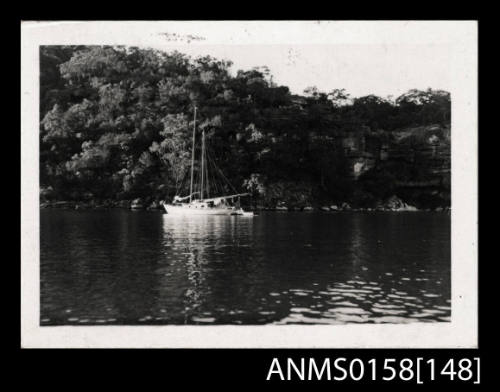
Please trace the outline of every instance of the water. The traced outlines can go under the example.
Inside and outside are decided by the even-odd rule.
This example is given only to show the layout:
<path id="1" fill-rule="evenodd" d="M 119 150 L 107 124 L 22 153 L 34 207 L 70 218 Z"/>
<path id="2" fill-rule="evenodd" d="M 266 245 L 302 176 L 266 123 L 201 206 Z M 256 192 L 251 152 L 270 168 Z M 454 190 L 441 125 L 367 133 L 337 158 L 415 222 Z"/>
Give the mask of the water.
<path id="1" fill-rule="evenodd" d="M 72 325 L 231 324 L 310 324 L 441 322 L 450 321 L 450 218 L 447 214 L 419 212 L 413 213 L 287 213 L 269 212 L 253 218 L 216 216 L 176 218 L 157 212 L 116 210 L 102 211 L 47 210 L 41 210 L 41 325 Z"/>

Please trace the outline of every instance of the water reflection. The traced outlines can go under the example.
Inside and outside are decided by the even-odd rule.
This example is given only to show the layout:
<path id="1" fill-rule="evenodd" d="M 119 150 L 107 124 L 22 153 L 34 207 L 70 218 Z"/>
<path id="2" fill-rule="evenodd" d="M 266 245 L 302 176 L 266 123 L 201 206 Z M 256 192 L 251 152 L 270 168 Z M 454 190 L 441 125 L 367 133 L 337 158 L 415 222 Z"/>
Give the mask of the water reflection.
<path id="1" fill-rule="evenodd" d="M 157 213 L 118 211 L 101 212 L 41 210 L 41 325 L 77 324 L 268 324 L 310 323 L 317 324 L 432 322 L 450 320 L 450 221 L 447 215 L 427 213 L 278 214 L 270 213 L 254 218 L 217 216 L 174 217 Z"/>

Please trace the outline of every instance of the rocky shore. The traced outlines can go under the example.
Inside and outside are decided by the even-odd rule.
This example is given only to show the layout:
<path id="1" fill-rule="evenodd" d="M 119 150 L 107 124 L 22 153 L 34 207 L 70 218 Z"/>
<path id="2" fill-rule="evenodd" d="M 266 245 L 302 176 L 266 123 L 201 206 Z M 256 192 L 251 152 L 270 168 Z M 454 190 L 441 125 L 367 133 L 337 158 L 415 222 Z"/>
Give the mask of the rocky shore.
<path id="1" fill-rule="evenodd" d="M 376 203 L 376 205 L 372 207 L 360 207 L 352 206 L 347 202 L 336 204 L 317 206 L 316 207 L 307 205 L 302 207 L 298 206 L 289 207 L 282 203 L 275 207 L 257 206 L 255 210 L 284 211 L 302 211 L 306 212 L 315 211 L 330 212 L 353 211 L 365 211 L 369 212 L 374 211 L 383 211 L 406 212 L 428 211 L 445 212 L 451 211 L 449 206 L 439 206 L 435 208 L 427 208 L 419 209 L 416 207 L 405 202 L 396 196 L 393 196 L 384 201 Z"/>
<path id="2" fill-rule="evenodd" d="M 439 206 L 433 209 L 429 208 L 423 209 L 419 209 L 414 206 L 408 204 L 396 196 L 392 196 L 386 200 L 378 202 L 373 207 L 363 208 L 352 206 L 347 202 L 337 203 L 339 204 L 318 205 L 288 206 L 284 203 L 278 203 L 274 206 L 267 206 L 259 205 L 252 207 L 245 207 L 245 209 L 259 211 L 275 211 L 292 212 L 297 211 L 310 212 L 314 211 L 329 212 L 354 211 L 392 211 L 396 212 L 427 211 L 446 212 L 450 211 L 450 207 L 446 206 Z M 40 208 L 54 208 L 78 210 L 101 210 L 114 208 L 118 208 L 136 210 L 163 210 L 163 201 L 149 201 L 138 198 L 133 200 L 125 200 L 115 201 L 111 200 L 95 201 L 44 201 L 40 203 Z"/>
<path id="3" fill-rule="evenodd" d="M 59 208 L 63 209 L 86 210 L 90 209 L 95 210 L 101 210 L 115 208 L 138 210 L 163 210 L 162 206 L 163 202 L 159 201 L 155 201 L 147 203 L 139 198 L 134 200 L 125 200 L 115 201 L 111 200 L 95 201 L 96 200 L 88 201 L 44 201 L 40 203 L 40 208 Z"/>

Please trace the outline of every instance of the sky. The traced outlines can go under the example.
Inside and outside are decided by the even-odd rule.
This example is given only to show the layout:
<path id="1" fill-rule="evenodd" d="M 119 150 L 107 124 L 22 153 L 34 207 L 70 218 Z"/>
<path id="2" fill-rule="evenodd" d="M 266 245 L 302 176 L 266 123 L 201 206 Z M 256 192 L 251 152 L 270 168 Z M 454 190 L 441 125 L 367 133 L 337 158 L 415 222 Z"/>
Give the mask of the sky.
<path id="1" fill-rule="evenodd" d="M 45 44 L 124 45 L 153 48 L 168 51 L 176 50 L 194 56 L 206 55 L 233 61 L 233 75 L 240 69 L 247 70 L 259 66 L 266 66 L 270 69 L 275 83 L 289 87 L 292 93 L 301 94 L 306 87 L 315 86 L 321 91 L 328 92 L 334 89 L 343 88 L 354 97 L 374 94 L 383 97 L 391 96 L 396 97 L 411 89 L 443 89 L 451 92 L 452 80 L 468 65 L 463 63 L 465 50 L 460 44 L 478 27 L 474 22 L 438 21 L 151 21 L 84 21 L 78 22 L 25 22 L 25 31 L 31 29 L 36 41 Z"/>
<path id="2" fill-rule="evenodd" d="M 231 60 L 233 64 L 231 71 L 234 75 L 239 69 L 247 70 L 257 66 L 266 66 L 270 69 L 275 84 L 289 86 L 292 93 L 299 94 L 308 86 L 316 86 L 320 91 L 327 92 L 337 88 L 344 88 L 353 98 L 373 94 L 384 97 L 391 96 L 396 97 L 412 88 L 423 89 L 428 88 L 450 90 L 450 47 L 444 44 L 430 45 L 419 44 L 415 45 L 401 44 L 382 45 L 378 44 L 344 45 L 315 44 L 301 45 L 272 44 L 257 45 L 253 44 L 239 45 L 185 45 L 173 46 L 165 45 L 153 45 L 154 48 L 166 51 L 176 50 L 192 56 L 209 55 L 221 59 Z"/>

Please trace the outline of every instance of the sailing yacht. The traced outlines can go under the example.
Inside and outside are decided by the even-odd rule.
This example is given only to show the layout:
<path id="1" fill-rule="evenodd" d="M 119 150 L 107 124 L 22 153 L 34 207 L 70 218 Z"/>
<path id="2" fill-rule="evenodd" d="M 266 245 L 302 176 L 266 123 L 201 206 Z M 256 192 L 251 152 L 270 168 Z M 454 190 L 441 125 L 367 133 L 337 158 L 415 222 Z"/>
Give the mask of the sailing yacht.
<path id="1" fill-rule="evenodd" d="M 194 120 L 192 142 L 190 189 L 189 195 L 183 197 L 176 195 L 170 204 L 164 203 L 163 206 L 168 215 L 205 215 L 254 216 L 253 212 L 244 211 L 239 205 L 240 197 L 248 196 L 250 193 L 236 193 L 228 195 L 222 195 L 214 197 L 210 197 L 209 192 L 209 171 L 205 139 L 205 130 L 202 131 L 202 135 L 200 179 L 199 187 L 194 184 L 195 141 L 196 137 L 196 106 L 194 109 Z M 234 189 L 214 162 L 212 162 L 214 169 L 216 169 L 229 186 Z"/>

